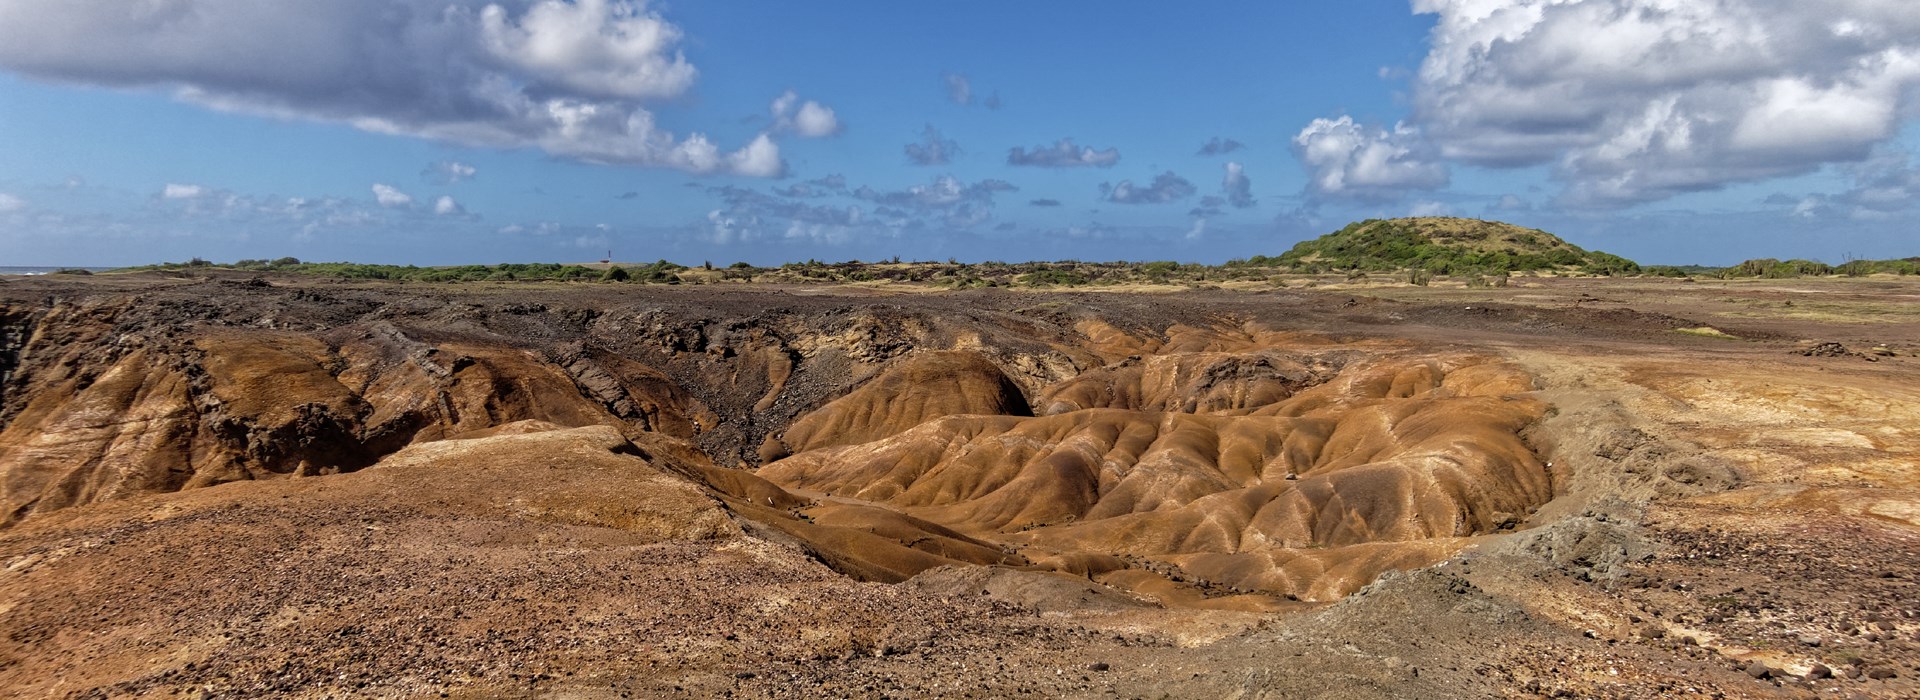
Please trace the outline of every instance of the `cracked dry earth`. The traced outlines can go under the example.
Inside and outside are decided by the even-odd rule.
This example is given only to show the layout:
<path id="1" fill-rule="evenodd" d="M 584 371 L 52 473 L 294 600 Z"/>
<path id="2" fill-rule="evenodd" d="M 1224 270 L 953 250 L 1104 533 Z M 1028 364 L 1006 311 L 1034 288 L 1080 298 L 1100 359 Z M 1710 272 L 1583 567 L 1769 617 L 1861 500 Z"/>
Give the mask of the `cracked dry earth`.
<path id="1" fill-rule="evenodd" d="M 1393 299 L 1363 290 L 1135 294 L 978 292 L 901 294 L 843 288 L 348 284 L 292 277 L 105 275 L 89 279 L 6 278 L 0 288 L 0 695 L 27 697 L 1911 697 L 1920 692 L 1920 536 L 1920 329 L 1900 314 L 1769 315 L 1755 312 L 1783 295 L 1855 311 L 1911 303 L 1920 285 L 1893 279 L 1732 288 L 1664 281 L 1542 280 L 1505 289 Z M 1875 352 L 1805 352 L 1823 342 Z"/>

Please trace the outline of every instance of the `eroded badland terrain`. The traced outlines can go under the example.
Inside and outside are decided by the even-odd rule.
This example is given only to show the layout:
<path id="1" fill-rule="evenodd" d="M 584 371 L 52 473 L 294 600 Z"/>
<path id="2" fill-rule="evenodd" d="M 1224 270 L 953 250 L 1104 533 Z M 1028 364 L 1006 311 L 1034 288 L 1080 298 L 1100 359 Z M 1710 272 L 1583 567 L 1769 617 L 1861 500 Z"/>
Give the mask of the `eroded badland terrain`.
<path id="1" fill-rule="evenodd" d="M 1746 282 L 1520 278 L 1503 290 L 1404 286 L 1152 294 L 982 291 L 899 294 L 850 287 L 357 284 L 290 276 L 220 274 L 182 279 L 149 274 L 4 279 L 0 294 L 0 696 L 716 697 L 1915 697 L 1920 680 L 1920 283 L 1897 277 Z"/>

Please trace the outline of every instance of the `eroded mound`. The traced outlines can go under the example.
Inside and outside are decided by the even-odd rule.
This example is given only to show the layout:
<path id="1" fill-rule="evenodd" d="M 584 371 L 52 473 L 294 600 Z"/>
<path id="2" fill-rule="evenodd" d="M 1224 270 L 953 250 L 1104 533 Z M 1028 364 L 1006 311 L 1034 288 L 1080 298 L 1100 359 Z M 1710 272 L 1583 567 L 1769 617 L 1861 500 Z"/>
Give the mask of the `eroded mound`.
<path id="1" fill-rule="evenodd" d="M 1127 408 L 1083 408 L 1041 417 L 962 415 L 946 417 L 868 444 L 815 449 L 763 467 L 759 474 L 790 489 L 876 503 L 983 538 L 1013 544 L 1030 560 L 1137 589 L 1143 573 L 1210 590 L 1258 592 L 1321 600 L 1341 597 L 1387 569 L 1421 565 L 1450 555 L 1469 537 L 1514 525 L 1554 495 L 1549 472 L 1519 436 L 1547 407 L 1531 396 L 1531 379 L 1512 366 L 1477 357 L 1415 358 L 1354 362 L 1318 386 L 1295 392 L 1305 381 L 1277 371 L 1269 358 L 1230 359 L 1206 355 L 1167 358 L 1165 367 L 1259 367 L 1253 383 L 1269 386 L 1266 401 L 1211 404 L 1175 400 L 1172 405 L 1198 411 L 1140 410 L 1142 396 L 1168 396 L 1168 372 L 1098 372 L 1062 383 L 1080 396 L 1107 396 Z M 1095 382 L 1105 391 L 1080 391 Z"/>
<path id="2" fill-rule="evenodd" d="M 912 355 L 846 396 L 798 419 L 779 437 L 770 437 L 760 451 L 762 459 L 770 461 L 793 453 L 834 446 L 863 443 L 895 434 L 931 419 L 949 415 L 968 414 L 1031 415 L 1022 391 L 994 364 L 978 353 L 961 351 L 936 351 Z"/>

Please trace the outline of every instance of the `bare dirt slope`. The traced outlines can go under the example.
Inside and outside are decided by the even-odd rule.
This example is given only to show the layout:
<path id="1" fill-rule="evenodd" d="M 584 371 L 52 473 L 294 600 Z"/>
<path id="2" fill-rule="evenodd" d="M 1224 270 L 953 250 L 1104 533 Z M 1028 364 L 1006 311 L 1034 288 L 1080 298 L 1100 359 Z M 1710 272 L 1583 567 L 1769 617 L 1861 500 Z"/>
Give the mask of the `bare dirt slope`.
<path id="1" fill-rule="evenodd" d="M 1919 328 L 1900 311 L 1920 287 L 1892 278 L 1723 286 L 1661 281 L 1519 280 L 1507 290 L 1363 287 L 1312 292 L 1137 294 L 976 292 L 902 295 L 837 288 L 355 285 L 296 278 L 180 279 L 141 275 L 0 281 L 0 688 L 24 696 L 212 695 L 857 696 L 1409 697 L 1907 695 L 1919 690 L 1920 456 Z"/>

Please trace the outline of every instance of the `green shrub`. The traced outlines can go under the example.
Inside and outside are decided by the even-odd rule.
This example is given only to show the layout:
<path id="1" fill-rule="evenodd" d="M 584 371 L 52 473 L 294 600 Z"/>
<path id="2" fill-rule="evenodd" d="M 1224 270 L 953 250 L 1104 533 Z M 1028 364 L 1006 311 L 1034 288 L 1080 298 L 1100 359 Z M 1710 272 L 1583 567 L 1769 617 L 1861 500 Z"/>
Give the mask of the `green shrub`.
<path id="1" fill-rule="evenodd" d="M 1075 270 L 1052 268 L 1046 268 L 1021 275 L 1018 279 L 1019 283 L 1026 286 L 1061 286 L 1074 287 L 1087 285 L 1092 281 L 1088 276 Z"/>

